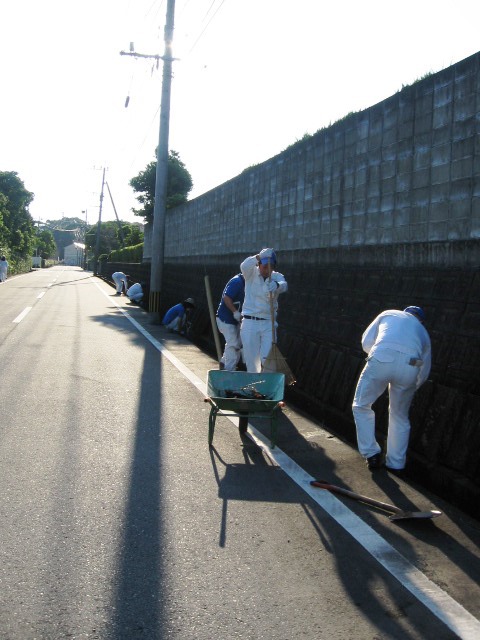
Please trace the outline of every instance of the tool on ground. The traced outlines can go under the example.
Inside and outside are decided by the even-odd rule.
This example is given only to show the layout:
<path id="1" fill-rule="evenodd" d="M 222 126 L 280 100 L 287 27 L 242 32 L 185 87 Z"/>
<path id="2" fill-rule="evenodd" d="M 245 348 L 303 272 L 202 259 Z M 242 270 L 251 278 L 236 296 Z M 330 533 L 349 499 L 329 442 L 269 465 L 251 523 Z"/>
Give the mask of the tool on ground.
<path id="1" fill-rule="evenodd" d="M 270 351 L 262 366 L 262 372 L 274 372 L 283 373 L 285 376 L 285 385 L 293 385 L 296 381 L 294 376 L 284 357 L 281 353 L 276 343 L 275 317 L 273 297 L 273 293 L 269 292 L 270 309 L 272 329 L 272 343 Z M 269 281 L 271 281 L 272 262 L 269 262 L 270 270 Z"/>
<path id="2" fill-rule="evenodd" d="M 219 331 L 216 322 L 216 318 L 212 300 L 211 291 L 209 281 L 209 276 L 206 274 L 204 278 L 207 297 L 209 312 L 212 328 L 216 350 L 220 369 L 220 362 L 221 364 L 222 352 L 220 342 Z"/>
<path id="3" fill-rule="evenodd" d="M 329 483 L 323 480 L 314 480 L 310 482 L 311 486 L 325 489 L 333 493 L 339 494 L 378 508 L 390 514 L 388 518 L 392 521 L 404 519 L 418 519 L 435 518 L 443 514 L 440 510 L 420 511 L 411 511 L 403 510 L 393 505 L 368 497 Z"/>

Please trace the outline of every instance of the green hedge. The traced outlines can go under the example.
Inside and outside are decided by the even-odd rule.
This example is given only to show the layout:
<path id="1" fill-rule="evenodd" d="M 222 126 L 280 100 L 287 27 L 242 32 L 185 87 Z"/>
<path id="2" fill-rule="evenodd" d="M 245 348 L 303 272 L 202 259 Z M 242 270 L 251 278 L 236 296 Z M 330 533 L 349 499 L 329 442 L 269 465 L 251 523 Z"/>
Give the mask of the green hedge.
<path id="1" fill-rule="evenodd" d="M 113 262 L 141 263 L 143 258 L 143 243 L 139 243 L 139 244 L 124 248 L 111 251 L 109 255 L 108 262 Z"/>
<path id="2" fill-rule="evenodd" d="M 32 262 L 31 257 L 23 258 L 9 257 L 8 253 L 4 253 L 8 262 L 8 275 L 13 275 L 30 272 L 32 266 Z"/>

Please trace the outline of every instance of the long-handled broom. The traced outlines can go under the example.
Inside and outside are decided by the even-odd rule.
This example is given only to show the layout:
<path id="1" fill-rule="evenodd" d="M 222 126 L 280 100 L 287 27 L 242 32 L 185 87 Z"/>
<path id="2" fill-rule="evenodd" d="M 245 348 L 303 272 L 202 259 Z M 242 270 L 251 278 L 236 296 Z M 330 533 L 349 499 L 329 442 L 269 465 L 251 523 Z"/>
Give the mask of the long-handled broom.
<path id="1" fill-rule="evenodd" d="M 293 385 L 296 381 L 294 376 L 284 357 L 281 353 L 276 343 L 275 319 L 275 315 L 273 297 L 273 293 L 269 291 L 269 296 L 272 330 L 272 343 L 270 351 L 262 366 L 262 372 L 272 372 L 283 373 L 285 376 L 285 385 Z M 269 281 L 271 281 L 271 267 L 270 272 Z"/>

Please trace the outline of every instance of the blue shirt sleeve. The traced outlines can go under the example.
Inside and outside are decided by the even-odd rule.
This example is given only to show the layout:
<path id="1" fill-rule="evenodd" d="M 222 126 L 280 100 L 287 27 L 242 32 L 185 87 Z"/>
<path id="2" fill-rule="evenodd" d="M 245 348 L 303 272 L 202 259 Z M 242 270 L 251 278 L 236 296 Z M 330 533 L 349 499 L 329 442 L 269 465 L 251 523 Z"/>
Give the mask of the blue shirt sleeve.
<path id="1" fill-rule="evenodd" d="M 173 307 L 168 310 L 164 316 L 162 322 L 162 324 L 168 324 L 173 320 L 178 317 L 184 314 L 184 309 L 183 305 L 180 303 Z"/>

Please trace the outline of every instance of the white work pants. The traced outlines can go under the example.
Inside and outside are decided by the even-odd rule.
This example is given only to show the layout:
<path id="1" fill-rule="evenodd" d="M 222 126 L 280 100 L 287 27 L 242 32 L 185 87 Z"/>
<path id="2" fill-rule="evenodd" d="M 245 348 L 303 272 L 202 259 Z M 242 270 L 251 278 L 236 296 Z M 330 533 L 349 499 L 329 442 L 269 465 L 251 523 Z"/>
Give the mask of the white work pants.
<path id="1" fill-rule="evenodd" d="M 272 347 L 272 325 L 271 320 L 251 320 L 243 318 L 240 332 L 243 349 L 243 356 L 246 364 L 247 372 L 260 373 L 264 361 L 267 357 Z"/>
<path id="2" fill-rule="evenodd" d="M 116 292 L 118 293 L 122 293 L 123 289 L 123 286 L 124 282 L 122 278 L 117 276 L 113 276 L 112 274 L 112 278 L 115 283 L 116 287 Z"/>
<path id="3" fill-rule="evenodd" d="M 379 453 L 381 449 L 375 437 L 375 415 L 371 405 L 384 391 L 388 385 L 389 393 L 389 419 L 386 456 L 385 462 L 388 467 L 395 469 L 401 469 L 405 468 L 406 454 L 410 432 L 409 409 L 415 393 L 418 368 L 408 364 L 410 357 L 405 354 L 394 351 L 389 351 L 378 356 L 388 361 L 381 361 L 373 357 L 369 358 L 361 374 L 357 385 L 352 408 L 356 425 L 358 448 L 361 455 L 367 458 Z"/>
<path id="4" fill-rule="evenodd" d="M 178 316 L 174 318 L 171 322 L 166 325 L 167 329 L 172 331 L 179 332 L 182 330 L 186 322 L 186 314 L 182 315 L 184 316 Z"/>
<path id="5" fill-rule="evenodd" d="M 224 322 L 219 318 L 217 316 L 216 320 L 219 331 L 222 333 L 225 339 L 225 346 L 223 355 L 221 361 L 224 365 L 224 369 L 228 371 L 235 371 L 241 356 L 242 343 L 240 336 L 240 324 L 235 324 L 235 325 Z"/>

